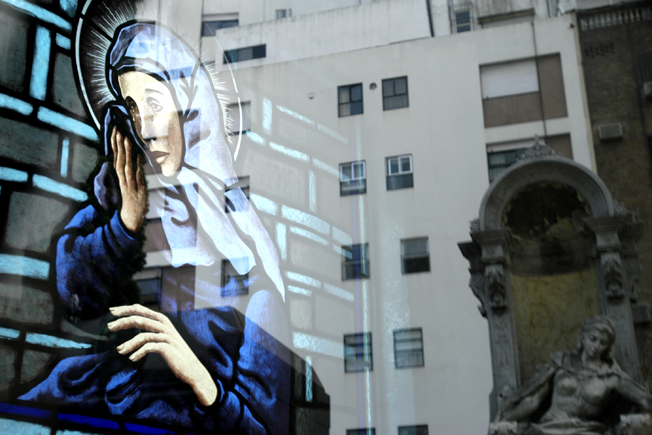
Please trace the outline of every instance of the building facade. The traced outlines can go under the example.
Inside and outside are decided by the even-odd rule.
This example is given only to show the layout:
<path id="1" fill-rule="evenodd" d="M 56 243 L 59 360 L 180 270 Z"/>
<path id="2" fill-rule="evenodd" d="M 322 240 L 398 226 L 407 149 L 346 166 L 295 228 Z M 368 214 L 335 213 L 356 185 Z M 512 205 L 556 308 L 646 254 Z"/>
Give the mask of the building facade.
<path id="1" fill-rule="evenodd" d="M 211 70 L 228 117 L 229 143 L 241 187 L 257 211 L 279 254 L 291 335 L 284 343 L 299 355 L 330 396 L 330 434 L 387 433 L 484 433 L 490 418 L 491 364 L 487 327 L 468 284 L 467 265 L 456 244 L 466 238 L 477 207 L 491 180 L 539 137 L 560 155 L 594 171 L 611 158 L 594 150 L 593 126 L 603 121 L 593 111 L 586 55 L 586 38 L 569 2 L 528 1 L 459 3 L 450 1 L 390 0 L 347 2 L 183 2 L 148 5 L 157 20 L 171 26 L 199 51 Z M 61 352 L 85 352 L 93 340 L 66 320 L 58 304 L 55 286 L 55 237 L 92 191 L 87 182 L 103 151 L 95 126 L 75 89 L 75 28 L 82 4 L 64 0 L 52 3 L 0 2 L 2 54 L 8 61 L 0 72 L 0 121 L 5 142 L 0 147 L 2 222 L 0 345 L 5 356 L 0 389 L 1 399 L 13 405 L 19 392 L 35 383 Z M 162 277 L 171 271 L 160 246 L 150 236 L 145 270 L 138 274 L 143 301 L 155 307 L 165 289 Z M 26 417 L 2 407 L 1 427 L 28 433 L 46 428 L 92 432 L 92 426 Z M 251 297 L 244 287 L 242 293 L 221 299 L 197 289 L 196 306 L 231 305 L 243 311 Z M 156 177 L 150 177 L 149 189 L 157 190 Z M 312 389 L 301 390 L 309 404 Z"/>

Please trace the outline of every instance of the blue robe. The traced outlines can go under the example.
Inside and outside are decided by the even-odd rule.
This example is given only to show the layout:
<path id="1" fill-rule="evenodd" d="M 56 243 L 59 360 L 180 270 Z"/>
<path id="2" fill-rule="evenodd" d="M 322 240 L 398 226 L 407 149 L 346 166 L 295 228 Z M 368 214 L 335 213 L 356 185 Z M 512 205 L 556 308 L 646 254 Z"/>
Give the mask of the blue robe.
<path id="1" fill-rule="evenodd" d="M 256 323 L 270 327 L 277 332 L 288 329 L 282 301 L 277 291 L 258 290 L 251 298 L 245 316 L 230 307 L 194 310 L 187 304 L 168 314 L 179 332 L 215 380 L 219 390 L 216 402 L 209 407 L 201 406 L 192 390 L 176 378 L 159 355 L 149 354 L 143 362 L 134 363 L 115 351 L 115 347 L 130 337 L 118 333 L 109 343 L 99 342 L 97 350 L 108 349 L 91 355 L 66 358 L 57 365 L 47 379 L 19 399 L 68 407 L 94 414 L 118 415 L 178 426 L 201 432 L 255 434 L 287 434 L 289 422 L 290 378 L 290 351 Z M 58 290 L 71 315 L 90 319 L 105 315 L 112 293 L 131 280 L 130 270 L 141 251 L 141 242 L 126 231 L 116 211 L 107 222 L 94 206 L 88 206 L 75 215 L 58 243 L 56 265 Z M 179 283 L 181 287 L 192 288 L 192 283 Z"/>

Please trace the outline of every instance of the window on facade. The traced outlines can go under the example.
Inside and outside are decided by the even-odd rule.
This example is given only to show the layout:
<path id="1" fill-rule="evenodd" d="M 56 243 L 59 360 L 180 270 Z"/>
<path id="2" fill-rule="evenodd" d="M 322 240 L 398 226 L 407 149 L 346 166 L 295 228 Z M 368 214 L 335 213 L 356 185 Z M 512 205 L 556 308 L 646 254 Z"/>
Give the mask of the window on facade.
<path id="1" fill-rule="evenodd" d="M 365 161 L 358 161 L 354 162 L 351 162 L 340 164 L 340 195 L 343 196 L 366 193 L 366 166 Z"/>
<path id="2" fill-rule="evenodd" d="M 455 32 L 458 33 L 466 32 L 471 30 L 471 11 L 469 8 L 468 10 L 460 11 L 455 12 Z"/>
<path id="3" fill-rule="evenodd" d="M 422 329 L 420 328 L 414 328 L 410 329 L 394 330 L 394 343 L 395 365 L 396 368 L 401 368 L 420 367 L 424 366 L 424 355 Z"/>
<path id="4" fill-rule="evenodd" d="M 537 67 L 534 59 L 483 66 L 481 68 L 481 75 L 482 95 L 483 99 L 530 93 L 539 91 L 539 85 L 537 75 Z"/>
<path id="5" fill-rule="evenodd" d="M 202 21 L 202 30 L 201 37 L 210 36 L 215 36 L 216 31 L 220 29 L 238 26 L 240 21 L 237 19 L 226 19 L 210 20 L 211 19 Z"/>
<path id="6" fill-rule="evenodd" d="M 409 106 L 407 76 L 389 79 L 384 79 L 382 82 L 383 96 L 383 110 L 389 110 L 401 108 Z"/>
<path id="7" fill-rule="evenodd" d="M 376 435 L 375 428 L 360 428 L 358 429 L 347 429 L 346 435 Z"/>
<path id="8" fill-rule="evenodd" d="M 240 103 L 229 104 L 227 107 L 227 112 L 229 119 L 228 126 L 229 124 L 229 134 L 233 135 L 246 133 L 251 130 L 251 102 L 242 102 Z"/>
<path id="9" fill-rule="evenodd" d="M 398 429 L 398 435 L 428 435 L 428 426 L 426 425 L 417 425 L 415 426 L 400 426 Z"/>
<path id="10" fill-rule="evenodd" d="M 342 279 L 344 280 L 362 278 L 369 278 L 368 242 L 363 244 L 357 244 L 346 246 L 342 246 L 343 260 L 343 266 Z"/>
<path id="11" fill-rule="evenodd" d="M 487 154 L 489 174 L 490 181 L 492 181 L 504 170 L 508 167 L 517 162 L 518 158 L 526 151 L 526 148 L 521 148 L 504 151 L 490 152 Z"/>
<path id="12" fill-rule="evenodd" d="M 140 299 L 141 304 L 151 309 L 159 310 L 160 306 L 161 290 L 161 268 L 149 268 L 137 273 L 134 277 L 134 279 L 139 289 Z"/>
<path id="13" fill-rule="evenodd" d="M 422 238 L 418 238 L 403 240 L 401 241 L 402 247 L 402 270 L 403 274 L 407 274 L 430 271 L 430 262 L 428 248 L 428 240 L 427 236 Z"/>
<path id="14" fill-rule="evenodd" d="M 230 212 L 246 211 L 249 207 L 249 202 L 250 180 L 249 176 L 239 176 L 237 182 L 225 188 L 225 212 L 229 213 Z M 241 190 L 246 200 L 239 195 L 235 196 L 234 191 L 238 189 Z"/>
<path id="15" fill-rule="evenodd" d="M 472 17 L 473 4 L 470 2 L 463 2 L 461 3 L 451 4 L 450 9 L 451 31 L 454 33 L 460 33 L 472 30 Z"/>
<path id="16" fill-rule="evenodd" d="M 403 155 L 401 156 L 390 157 L 386 159 L 387 172 L 386 181 L 387 190 L 393 190 L 413 187 L 413 174 L 412 155 Z"/>
<path id="17" fill-rule="evenodd" d="M 244 61 L 249 60 L 262 58 L 266 57 L 266 44 L 236 49 L 228 50 L 224 51 L 224 56 L 223 63 L 231 63 Z"/>
<path id="18" fill-rule="evenodd" d="M 363 101 L 362 84 L 355 84 L 338 87 L 338 111 L 339 117 L 344 117 L 363 113 Z"/>
<path id="19" fill-rule="evenodd" d="M 566 117 L 567 111 L 561 61 L 559 54 L 555 54 L 531 59 L 481 66 L 480 72 L 482 91 L 484 120 L 485 128 L 551 119 Z"/>
<path id="20" fill-rule="evenodd" d="M 280 19 L 293 16 L 292 15 L 292 9 L 276 9 L 275 13 L 275 17 L 276 19 Z"/>
<path id="21" fill-rule="evenodd" d="M 247 259 L 239 259 L 230 261 L 226 259 L 222 261 L 222 267 L 221 271 L 222 275 L 221 297 L 230 297 L 248 294 L 248 273 L 240 275 L 231 261 L 237 262 L 236 261 L 243 265 L 246 270 L 247 266 Z"/>
<path id="22" fill-rule="evenodd" d="M 344 350 L 345 372 L 352 372 L 369 371 L 373 370 L 372 349 L 372 338 L 370 332 L 363 333 L 344 335 Z"/>

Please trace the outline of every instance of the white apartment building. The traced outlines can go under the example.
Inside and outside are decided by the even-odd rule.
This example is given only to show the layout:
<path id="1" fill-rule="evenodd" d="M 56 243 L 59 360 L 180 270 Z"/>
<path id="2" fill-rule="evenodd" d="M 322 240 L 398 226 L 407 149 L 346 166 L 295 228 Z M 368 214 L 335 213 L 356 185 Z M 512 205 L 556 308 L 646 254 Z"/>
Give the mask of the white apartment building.
<path id="1" fill-rule="evenodd" d="M 473 434 L 486 432 L 490 416 L 492 376 L 487 324 L 468 285 L 467 264 L 456 244 L 465 239 L 490 180 L 539 137 L 560 154 L 595 170 L 574 14 L 558 15 L 560 1 L 475 2 L 469 6 L 468 28 L 463 28 L 462 3 L 417 0 L 313 2 L 253 1 L 211 2 L 188 7 L 184 13 L 207 22 L 238 19 L 238 26 L 217 28 L 201 39 L 203 59 L 213 66 L 231 117 L 231 143 L 239 176 L 279 252 L 292 331 L 290 347 L 310 364 L 330 396 L 330 434 Z M 156 252 L 149 252 L 148 267 L 165 266 Z M 275 20 L 277 10 L 292 10 L 292 17 Z M 247 294 L 228 302 L 245 308 Z"/>

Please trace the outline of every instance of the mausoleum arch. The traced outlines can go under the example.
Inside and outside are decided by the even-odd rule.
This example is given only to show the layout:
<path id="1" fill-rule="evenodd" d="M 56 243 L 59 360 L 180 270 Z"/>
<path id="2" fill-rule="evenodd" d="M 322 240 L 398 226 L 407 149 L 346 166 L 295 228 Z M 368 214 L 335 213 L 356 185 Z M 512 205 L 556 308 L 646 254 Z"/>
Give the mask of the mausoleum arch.
<path id="1" fill-rule="evenodd" d="M 592 217 L 615 216 L 615 204 L 611 194 L 602 180 L 594 173 L 585 167 L 567 158 L 550 155 L 543 157 L 528 157 L 510 167 L 497 177 L 485 194 L 481 203 L 479 218 L 479 231 L 494 230 L 502 228 L 502 220 L 505 209 L 516 194 L 526 187 L 539 183 L 560 183 L 575 189 L 588 203 Z"/>

